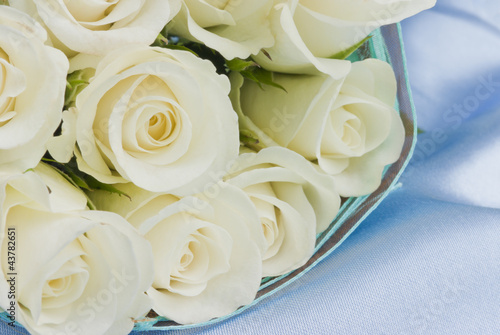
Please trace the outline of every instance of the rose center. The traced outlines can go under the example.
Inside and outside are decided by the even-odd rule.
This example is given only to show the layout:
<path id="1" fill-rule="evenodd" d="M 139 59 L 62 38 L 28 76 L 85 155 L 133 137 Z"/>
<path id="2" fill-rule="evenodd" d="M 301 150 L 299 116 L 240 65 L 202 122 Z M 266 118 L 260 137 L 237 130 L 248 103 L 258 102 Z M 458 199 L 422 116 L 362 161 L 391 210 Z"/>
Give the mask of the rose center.
<path id="1" fill-rule="evenodd" d="M 148 130 L 148 134 L 151 139 L 155 141 L 161 142 L 169 138 L 175 129 L 177 125 L 176 119 L 172 112 L 170 111 L 166 113 L 158 113 L 152 116 L 149 120 Z"/>
<path id="2" fill-rule="evenodd" d="M 276 221 L 268 219 L 269 218 L 261 218 L 261 223 L 264 235 L 268 246 L 271 246 L 275 241 L 276 237 L 278 234 L 278 229 Z"/>
<path id="3" fill-rule="evenodd" d="M 355 105 L 345 105 L 330 112 L 330 121 L 325 129 L 325 133 L 323 137 L 323 151 L 338 158 L 356 156 L 365 152 L 366 130 L 362 117 L 357 109 Z"/>
<path id="4" fill-rule="evenodd" d="M 158 223 L 155 228 L 146 235 L 152 246 L 156 258 L 155 263 L 163 269 L 155 273 L 154 287 L 160 289 L 166 289 L 174 293 L 190 296 L 199 295 L 206 287 L 208 282 L 213 278 L 228 271 L 232 245 L 232 240 L 229 234 L 222 228 L 210 223 L 191 216 L 187 216 L 180 214 L 175 214 Z"/>
<path id="5" fill-rule="evenodd" d="M 140 2 L 131 2 L 126 6 L 120 6 L 120 0 L 102 0 L 84 1 L 64 0 L 66 7 L 73 17 L 81 24 L 89 29 L 95 30 L 123 19 L 132 15 L 140 9 Z M 106 18 L 113 12 L 113 21 Z M 118 9 L 114 11 L 116 7 Z"/>
<path id="6" fill-rule="evenodd" d="M 245 190 L 250 196 L 251 200 L 255 206 L 259 215 L 263 234 L 267 244 L 267 249 L 263 256 L 263 260 L 269 259 L 278 253 L 284 240 L 284 230 L 281 221 L 281 211 L 273 204 L 265 200 L 261 197 L 276 197 L 273 189 L 271 183 L 263 183 L 246 187 Z"/>
<path id="7" fill-rule="evenodd" d="M 184 252 L 182 256 L 181 257 L 179 264 L 179 272 L 184 271 L 189 268 L 190 264 L 193 262 L 194 258 L 193 250 L 197 250 L 195 244 L 199 242 L 195 241 L 192 241 L 187 244 L 187 245 L 184 250 Z"/>
<path id="8" fill-rule="evenodd" d="M 67 290 L 67 289 L 71 284 L 71 278 L 69 277 L 63 277 L 65 278 L 60 278 L 51 280 L 46 284 L 46 288 L 43 293 L 43 297 L 54 296 L 58 296 L 62 293 Z"/>
<path id="9" fill-rule="evenodd" d="M 81 256 L 83 252 L 80 242 L 76 239 L 64 249 L 57 257 L 65 257 L 69 254 L 77 253 L 74 258 L 69 259 L 54 273 L 46 281 L 42 289 L 42 301 L 44 308 L 59 308 L 67 305 L 77 300 L 85 289 L 87 285 L 89 277 L 88 266 Z"/>
<path id="10" fill-rule="evenodd" d="M 88 29 L 96 31 L 109 29 L 116 23 L 123 20 L 129 20 L 137 15 L 137 13 L 141 10 L 144 1 L 131 1 L 109 0 L 98 0 L 86 1 L 64 0 L 64 4 L 70 14 L 79 24 Z"/>
<path id="11" fill-rule="evenodd" d="M 341 137 L 342 141 L 348 146 L 352 149 L 359 147 L 362 143 L 362 139 L 359 130 L 360 132 L 361 121 L 357 118 L 351 119 L 344 123 L 343 128 L 343 133 Z"/>

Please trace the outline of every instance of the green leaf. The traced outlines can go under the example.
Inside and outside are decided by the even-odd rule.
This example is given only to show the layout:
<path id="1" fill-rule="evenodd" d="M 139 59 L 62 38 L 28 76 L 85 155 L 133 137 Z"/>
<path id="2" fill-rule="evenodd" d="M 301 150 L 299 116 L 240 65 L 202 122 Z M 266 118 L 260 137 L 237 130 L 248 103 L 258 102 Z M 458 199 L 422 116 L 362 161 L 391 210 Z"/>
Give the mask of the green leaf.
<path id="1" fill-rule="evenodd" d="M 255 145 L 259 143 L 259 139 L 258 138 L 254 133 L 249 130 L 245 129 L 241 129 L 240 132 L 240 142 L 241 142 L 246 145 L 248 144 L 253 145 Z"/>
<path id="2" fill-rule="evenodd" d="M 240 129 L 240 144 L 257 152 L 265 148 L 265 145 L 263 145 L 256 134 L 250 130 L 246 129 Z"/>
<path id="3" fill-rule="evenodd" d="M 160 32 L 151 46 L 165 47 L 169 42 L 167 38 Z"/>
<path id="4" fill-rule="evenodd" d="M 195 51 L 185 45 L 191 42 L 189 40 L 175 36 L 168 35 L 168 31 L 165 26 L 162 32 L 159 33 L 155 41 L 150 46 L 156 47 L 160 47 L 169 49 L 173 50 L 177 50 L 188 51 L 192 53 L 196 56 L 199 57 Z"/>
<path id="5" fill-rule="evenodd" d="M 99 181 L 93 177 L 89 175 L 88 174 L 85 178 L 85 179 L 91 190 L 101 190 L 127 197 L 131 201 L 131 197 L 127 194 L 125 192 L 121 191 L 112 185 L 103 183 Z"/>
<path id="6" fill-rule="evenodd" d="M 350 55 L 358 49 L 366 42 L 373 37 L 371 36 L 373 35 L 369 35 L 359 42 L 348 48 L 337 53 L 332 56 L 328 57 L 328 58 L 332 59 L 336 59 L 343 60 L 350 56 Z"/>
<path id="7" fill-rule="evenodd" d="M 237 58 L 235 58 L 231 60 L 226 60 L 226 64 L 227 68 L 231 71 L 237 72 L 241 72 L 253 66 L 258 66 L 258 64 L 252 61 L 248 60 L 244 60 Z"/>
<path id="8" fill-rule="evenodd" d="M 262 90 L 263 88 L 262 84 L 271 86 L 282 90 L 287 92 L 284 87 L 274 82 L 273 77 L 273 73 L 264 69 L 257 67 L 252 67 L 247 70 L 240 72 L 242 76 L 257 83 Z"/>
<path id="9" fill-rule="evenodd" d="M 54 168 L 55 172 L 56 171 L 71 184 L 75 187 L 79 189 L 81 189 L 81 188 L 75 180 L 69 175 L 58 168 Z M 87 200 L 87 204 L 88 208 L 92 210 L 96 210 L 97 209 L 90 198 L 89 197 L 85 192 L 82 192 L 85 196 Z M 69 170 L 66 166 L 53 160 L 45 158 L 41 159 L 48 162 L 54 162 L 58 164 L 58 167 L 66 168 Z M 76 176 L 76 174 L 72 172 L 72 175 Z M 55 167 L 54 165 L 51 166 Z"/>
<path id="10" fill-rule="evenodd" d="M 87 190 L 91 190 L 91 188 L 83 178 L 82 178 L 70 169 L 65 166 L 62 166 L 65 168 L 66 172 L 68 175 L 79 188 Z"/>
<path id="11" fill-rule="evenodd" d="M 426 132 L 426 131 L 420 128 L 417 128 L 417 134 L 421 134 Z"/>
<path id="12" fill-rule="evenodd" d="M 264 69 L 260 67 L 260 65 L 253 61 L 248 59 L 244 60 L 239 58 L 233 58 L 235 59 L 225 61 L 225 66 L 229 71 L 238 72 L 244 77 L 257 83 L 262 90 L 263 88 L 262 84 L 267 85 L 281 89 L 286 92 L 286 89 L 282 86 L 274 82 L 273 73 Z"/>
<path id="13" fill-rule="evenodd" d="M 85 191 L 90 192 L 97 190 L 103 190 L 112 193 L 125 196 L 131 200 L 130 196 L 111 185 L 106 184 L 99 181 L 93 177 L 77 169 L 77 164 L 74 159 L 67 163 L 60 163 L 52 159 L 48 158 L 44 158 L 42 159 L 56 169 L 56 171 L 75 187 Z M 89 208 L 95 209 L 95 207 L 86 193 L 89 204 Z"/>
<path id="14" fill-rule="evenodd" d="M 75 173 L 68 168 L 63 164 L 57 162 L 57 166 L 52 165 L 59 174 L 63 177 L 75 187 L 80 189 L 81 187 L 78 182 L 76 182 L 74 178 L 75 176 L 77 177 Z M 87 184 L 87 188 L 86 186 L 85 189 L 89 189 Z M 62 169 L 66 170 L 64 171 L 60 170 Z M 80 179 L 79 176 L 78 179 Z"/>
<path id="15" fill-rule="evenodd" d="M 67 87 L 71 89 L 72 89 L 80 85 L 86 84 L 90 83 L 86 80 L 82 80 L 74 79 L 76 80 L 68 81 L 67 83 Z"/>
<path id="16" fill-rule="evenodd" d="M 76 169 L 71 166 L 71 164 L 64 164 L 56 161 L 50 158 L 44 157 L 41 161 L 48 163 L 53 167 L 67 180 L 74 186 L 78 188 L 88 190 L 92 190 L 83 178 L 83 173 Z M 78 175 L 81 174 L 82 176 Z"/>
<path id="17" fill-rule="evenodd" d="M 87 206 L 88 206 L 90 210 L 97 210 L 97 208 L 89 197 L 86 194 L 87 202 Z"/>
<path id="18" fill-rule="evenodd" d="M 70 107 L 74 102 L 78 94 L 89 84 L 89 79 L 94 75 L 95 69 L 88 69 L 78 70 L 71 73 L 67 76 L 67 79 L 65 95 L 65 100 L 64 104 L 66 108 Z"/>

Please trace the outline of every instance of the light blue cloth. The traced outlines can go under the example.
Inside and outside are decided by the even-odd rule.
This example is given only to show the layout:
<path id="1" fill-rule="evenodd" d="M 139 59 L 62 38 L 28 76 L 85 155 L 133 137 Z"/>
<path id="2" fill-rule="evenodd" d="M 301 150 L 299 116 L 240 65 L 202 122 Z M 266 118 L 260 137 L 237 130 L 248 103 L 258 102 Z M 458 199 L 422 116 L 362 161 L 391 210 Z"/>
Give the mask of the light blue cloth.
<path id="1" fill-rule="evenodd" d="M 410 77 L 420 126 L 427 132 L 420 135 L 415 157 L 401 179 L 402 187 L 394 191 L 335 252 L 296 282 L 242 314 L 225 322 L 207 328 L 188 331 L 172 331 L 167 334 L 350 334 L 500 334 L 500 2 L 496 0 L 438 0 L 437 7 L 404 22 L 403 27 Z M 2 324 L 0 334 L 20 334 Z M 168 333 L 159 331 L 144 333 L 134 332 L 134 335 L 159 335 Z M 460 115 L 454 104 L 465 106 Z"/>

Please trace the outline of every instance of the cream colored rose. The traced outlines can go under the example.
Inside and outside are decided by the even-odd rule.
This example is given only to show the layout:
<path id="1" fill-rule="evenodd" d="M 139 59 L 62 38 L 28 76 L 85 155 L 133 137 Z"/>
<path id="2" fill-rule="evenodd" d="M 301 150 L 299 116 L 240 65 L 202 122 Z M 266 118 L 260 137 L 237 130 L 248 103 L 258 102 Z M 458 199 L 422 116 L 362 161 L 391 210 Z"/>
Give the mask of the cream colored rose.
<path id="1" fill-rule="evenodd" d="M 54 44 L 69 54 L 73 51 L 91 54 L 102 55 L 121 46 L 130 44 L 147 45 L 151 44 L 166 24 L 178 11 L 180 7 L 180 0 L 107 0 L 9 0 L 10 5 L 24 11 L 45 25 L 52 35 L 52 39 Z"/>
<path id="2" fill-rule="evenodd" d="M 153 273 L 151 246 L 121 217 L 113 213 L 86 210 L 87 199 L 55 171 L 44 165 L 39 165 L 35 170 L 21 174 L 0 176 L 0 241 L 2 261 L 0 288 L 0 307 L 5 310 L 14 309 L 15 319 L 34 334 L 125 334 L 131 331 L 133 326 L 132 318 L 144 316 L 151 307 L 150 301 L 144 293 L 151 285 Z"/>
<path id="3" fill-rule="evenodd" d="M 397 22 L 435 5 L 436 0 L 310 0 L 289 0 L 277 2 L 270 15 L 273 35 L 275 36 L 275 45 L 265 49 L 268 55 L 261 53 L 255 57 L 256 61 L 269 70 L 291 73 L 298 73 L 306 71 L 312 64 L 321 68 L 320 60 L 315 57 L 331 57 L 361 41 L 373 31 L 381 26 Z"/>
<path id="4" fill-rule="evenodd" d="M 152 298 L 154 312 L 180 323 L 185 324 L 201 322 L 229 314 L 241 306 L 252 302 L 258 290 L 262 274 L 262 253 L 265 243 L 259 224 L 259 220 L 255 208 L 249 199 L 240 189 L 228 184 L 218 183 L 211 186 L 206 192 L 180 199 L 173 195 L 153 193 L 138 188 L 132 184 L 118 185 L 119 188 L 130 196 L 131 200 L 101 191 L 92 195 L 94 202 L 99 209 L 113 211 L 122 215 L 139 230 L 152 245 L 155 265 L 155 277 L 152 287 L 146 293 Z"/>
<path id="5" fill-rule="evenodd" d="M 79 169 L 106 183 L 132 182 L 140 187 L 156 192 L 175 192 L 184 195 L 200 192 L 207 183 L 213 180 L 212 175 L 224 169 L 227 162 L 237 157 L 239 145 L 237 118 L 228 96 L 230 85 L 227 77 L 216 74 L 213 64 L 198 58 L 189 52 L 149 47 L 129 47 L 107 55 L 98 64 L 95 75 L 88 86 L 77 96 L 75 108 L 67 112 L 67 130 L 61 139 L 67 144 L 61 144 L 51 151 L 55 157 L 68 158 L 63 152 L 65 148 L 71 148 L 71 134 L 75 134 L 77 146 L 75 150 Z"/>
<path id="6" fill-rule="evenodd" d="M 0 167 L 24 171 L 29 168 L 36 166 L 46 151 L 46 143 L 57 128 L 61 120 L 66 82 L 66 73 L 68 69 L 68 62 L 64 54 L 43 44 L 47 38 L 45 30 L 27 15 L 12 8 L 0 5 Z"/>
<path id="7" fill-rule="evenodd" d="M 286 89 L 288 93 L 279 89 L 267 87 L 263 90 L 250 81 L 244 81 L 238 76 L 233 76 L 233 91 L 232 96 L 235 108 L 240 114 L 240 126 L 256 133 L 263 144 L 269 146 L 280 145 L 297 152 L 309 160 L 317 163 L 324 172 L 334 177 L 336 189 L 341 196 L 357 196 L 367 194 L 373 191 L 380 185 L 382 172 L 385 166 L 396 161 L 401 153 L 404 140 L 404 128 L 398 113 L 394 108 L 396 96 L 396 81 L 391 67 L 387 63 L 373 59 L 353 63 L 350 73 L 341 81 L 324 74 L 303 75 L 275 74 L 275 81 Z"/>
<path id="8" fill-rule="evenodd" d="M 268 245 L 263 256 L 263 276 L 277 276 L 296 269 L 306 263 L 313 254 L 316 241 L 316 234 L 325 230 L 336 216 L 340 203 L 340 198 L 335 189 L 333 178 L 317 171 L 312 164 L 295 152 L 282 147 L 272 147 L 264 149 L 257 153 L 247 150 L 243 150 L 229 175 L 225 178 L 227 182 L 240 188 L 249 196 L 256 208 L 260 219 L 262 232 Z"/>
<path id="9" fill-rule="evenodd" d="M 170 32 L 192 40 L 200 42 L 220 52 L 226 59 L 241 58 L 246 58 L 253 54 L 257 54 L 262 48 L 271 47 L 274 43 L 274 39 L 271 33 L 268 15 L 274 0 L 254 0 L 250 1 L 234 0 L 183 0 L 182 9 L 169 25 Z"/>

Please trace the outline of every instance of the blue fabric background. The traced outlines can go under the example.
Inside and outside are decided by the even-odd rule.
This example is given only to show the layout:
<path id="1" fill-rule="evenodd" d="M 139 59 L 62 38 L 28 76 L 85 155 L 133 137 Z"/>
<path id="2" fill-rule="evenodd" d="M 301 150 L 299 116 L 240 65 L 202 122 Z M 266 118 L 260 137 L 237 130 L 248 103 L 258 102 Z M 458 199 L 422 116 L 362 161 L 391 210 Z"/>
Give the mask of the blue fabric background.
<path id="1" fill-rule="evenodd" d="M 401 179 L 402 187 L 394 191 L 335 252 L 296 282 L 241 315 L 215 326 L 187 331 L 149 332 L 148 335 L 173 334 L 376 334 L 500 334 L 500 2 L 496 0 L 438 0 L 436 7 L 404 22 L 403 27 L 410 76 L 420 127 L 426 132 L 420 135 L 414 158 Z M 19 330 L 0 325 L 0 334 L 19 334 Z M 135 331 L 134 335 L 146 335 Z"/>

